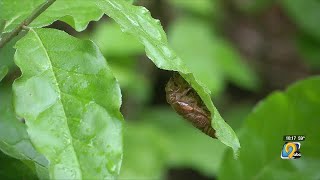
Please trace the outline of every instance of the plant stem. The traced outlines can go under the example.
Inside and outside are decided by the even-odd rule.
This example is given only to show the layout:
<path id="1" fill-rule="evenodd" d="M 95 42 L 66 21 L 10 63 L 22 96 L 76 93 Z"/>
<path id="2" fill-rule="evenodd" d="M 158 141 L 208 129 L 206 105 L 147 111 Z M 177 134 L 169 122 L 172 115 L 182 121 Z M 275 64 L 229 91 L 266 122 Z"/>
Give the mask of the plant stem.
<path id="1" fill-rule="evenodd" d="M 31 13 L 29 17 L 28 17 L 23 21 L 13 30 L 2 38 L 0 41 L 0 48 L 1 48 L 14 37 L 18 35 L 20 33 L 24 26 L 27 26 L 43 12 L 51 5 L 57 0 L 48 0 L 42 4 Z"/>

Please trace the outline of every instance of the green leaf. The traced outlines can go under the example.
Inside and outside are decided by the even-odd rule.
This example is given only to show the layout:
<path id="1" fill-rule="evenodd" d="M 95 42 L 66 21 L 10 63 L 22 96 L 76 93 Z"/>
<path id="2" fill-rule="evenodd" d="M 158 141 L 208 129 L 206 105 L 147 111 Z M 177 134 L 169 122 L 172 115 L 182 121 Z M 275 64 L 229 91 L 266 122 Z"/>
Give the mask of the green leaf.
<path id="1" fill-rule="evenodd" d="M 122 31 L 129 33 L 133 35 L 138 38 L 141 43 L 145 46 L 145 50 L 149 58 L 155 63 L 157 67 L 163 69 L 179 71 L 182 73 L 189 73 L 189 71 L 185 65 L 182 61 L 168 46 L 166 35 L 161 26 L 160 21 L 152 18 L 149 11 L 143 7 L 134 6 L 122 0 L 118 1 L 110 0 L 98 0 L 97 3 L 102 10 L 109 16 L 115 20 L 121 27 Z"/>
<path id="2" fill-rule="evenodd" d="M 0 65 L 3 65 L 8 67 L 8 71 L 11 72 L 15 70 L 17 68 L 15 64 L 14 63 L 13 56 L 14 58 L 15 49 L 13 47 L 15 44 L 25 33 L 21 32 L 18 36 L 15 37 L 10 41 L 6 44 L 5 45 L 4 47 L 0 48 L 0 57 L 1 57 L 0 61 Z"/>
<path id="3" fill-rule="evenodd" d="M 55 20 L 60 20 L 65 22 L 74 28 L 78 31 L 81 31 L 85 29 L 90 21 L 94 20 L 96 21 L 101 18 L 103 13 L 101 11 L 95 4 L 94 1 L 77 1 L 75 4 L 75 0 L 57 0 L 44 12 L 29 25 L 29 27 L 41 27 L 46 26 L 52 24 Z M 27 17 L 31 14 L 32 11 L 45 1 L 43 0 L 30 0 L 26 1 L 14 0 L 0 0 L 0 19 L 7 20 L 4 32 L 8 32 L 11 31 L 18 25 Z"/>
<path id="4" fill-rule="evenodd" d="M 37 179 L 36 177 L 28 167 L 20 161 L 16 159 L 8 157 L 0 151 L 0 177 L 3 179 L 29 179 L 27 180 Z"/>
<path id="5" fill-rule="evenodd" d="M 308 0 L 307 3 L 305 1 L 295 0 L 284 0 L 280 1 L 284 9 L 287 13 L 296 23 L 302 30 L 310 35 L 311 35 L 319 41 L 320 41 L 320 33 L 319 28 L 320 30 L 320 23 L 319 19 L 320 13 L 320 1 L 316 0 Z"/>
<path id="6" fill-rule="evenodd" d="M 24 20 L 27 16 L 31 14 L 32 10 L 33 10 L 45 1 L 41 0 L 31 0 L 27 1 L 11 0 L 0 0 L 0 19 L 2 19 L 6 21 L 4 32 L 9 32 L 11 31 Z"/>
<path id="7" fill-rule="evenodd" d="M 219 179 L 229 179 L 235 177 L 238 179 L 277 179 L 280 177 L 283 179 L 317 179 L 320 177 L 319 166 L 320 162 L 319 151 L 320 146 L 319 141 L 319 128 L 320 124 L 319 119 L 320 113 L 319 109 L 320 105 L 320 77 L 314 77 L 299 82 L 293 85 L 284 92 L 276 92 L 269 96 L 264 101 L 260 102 L 246 120 L 240 134 L 240 140 L 242 144 L 242 150 L 240 158 L 236 161 L 227 155 L 231 153 L 230 150 L 224 158 L 223 163 L 220 169 Z M 303 156 L 297 160 L 284 160 L 280 158 L 281 151 L 284 144 L 283 135 L 306 135 L 306 140 L 301 142 L 301 147 L 300 151 Z"/>
<path id="8" fill-rule="evenodd" d="M 122 157 L 122 126 L 123 118 L 119 110 L 121 103 L 120 89 L 118 84 L 97 46 L 90 41 L 79 40 L 61 31 L 49 29 L 30 29 L 27 35 L 16 43 L 15 63 L 21 68 L 22 76 L 14 82 L 13 88 L 14 92 L 14 104 L 17 115 L 25 119 L 29 136 L 36 149 L 49 160 L 49 173 L 51 179 L 94 179 L 113 178 L 119 173 Z"/>
<path id="9" fill-rule="evenodd" d="M 199 81 L 195 79 L 184 63 L 169 46 L 167 40 L 166 35 L 160 24 L 160 21 L 152 18 L 149 11 L 143 7 L 134 6 L 122 0 L 98 0 L 97 2 L 99 6 L 105 13 L 116 21 L 121 27 L 123 31 L 131 34 L 138 38 L 145 47 L 146 54 L 154 63 L 157 67 L 165 70 L 178 71 L 191 85 L 198 93 L 212 114 L 212 125 L 216 132 L 218 139 L 227 145 L 233 148 L 236 154 L 240 146 L 240 145 L 235 133 L 225 121 L 221 117 L 219 113 L 212 103 L 210 96 L 210 91 Z"/>
<path id="10" fill-rule="evenodd" d="M 8 72 L 8 67 L 6 66 L 0 66 L 0 81 L 2 81 L 2 80 L 6 75 Z"/>
<path id="11" fill-rule="evenodd" d="M 214 141 L 209 137 L 205 136 L 198 130 L 193 127 L 179 116 L 168 108 L 154 108 L 143 113 L 139 119 L 141 121 L 129 121 L 132 122 L 127 124 L 125 135 L 125 151 L 122 170 L 120 174 L 120 179 L 164 179 L 167 169 L 178 167 L 188 167 L 198 171 L 208 176 L 213 176 L 216 174 L 226 148 L 223 144 L 218 141 Z M 213 151 L 215 155 L 211 155 Z"/>
<path id="12" fill-rule="evenodd" d="M 6 154 L 12 157 L 22 160 L 30 160 L 42 166 L 47 166 L 48 162 L 44 157 L 35 150 L 27 134 L 25 125 L 21 121 L 16 118 L 13 108 L 12 103 L 12 92 L 10 87 L 6 85 L 0 84 L 0 97 L 1 101 L 0 108 L 0 150 Z"/>

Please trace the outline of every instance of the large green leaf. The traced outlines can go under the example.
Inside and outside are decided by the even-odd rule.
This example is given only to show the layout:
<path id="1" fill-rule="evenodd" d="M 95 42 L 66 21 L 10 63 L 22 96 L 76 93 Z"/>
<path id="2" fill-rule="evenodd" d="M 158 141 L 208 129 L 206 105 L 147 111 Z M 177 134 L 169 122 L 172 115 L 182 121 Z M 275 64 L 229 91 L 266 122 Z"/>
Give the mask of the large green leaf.
<path id="1" fill-rule="evenodd" d="M 94 179 L 113 178 L 119 173 L 122 157 L 122 116 L 119 110 L 121 102 L 121 96 L 119 86 L 101 53 L 95 45 L 90 41 L 79 40 L 61 31 L 50 29 L 31 29 L 26 36 L 16 43 L 15 61 L 22 71 L 22 76 L 16 80 L 13 86 L 14 92 L 14 102 L 16 113 L 25 119 L 29 136 L 36 149 L 50 161 L 49 167 L 50 179 Z"/>
<path id="2" fill-rule="evenodd" d="M 57 0 L 44 12 L 29 25 L 29 27 L 41 27 L 49 25 L 55 21 L 60 20 L 66 22 L 78 31 L 81 31 L 85 29 L 90 21 L 94 20 L 98 20 L 101 18 L 102 14 L 101 10 L 95 5 L 94 1 L 90 1 L 80 0 L 75 2 L 74 0 Z M 45 0 L 30 0 L 26 1 L 16 0 L 0 0 L 0 19 L 6 20 L 6 24 L 4 32 L 8 32 L 14 29 L 18 25 L 27 17 L 29 16 L 31 12 L 35 9 L 41 4 L 45 2 Z"/>
<path id="3" fill-rule="evenodd" d="M 241 179 L 319 179 L 320 175 L 319 168 L 320 168 L 319 143 L 319 128 L 320 124 L 319 119 L 320 113 L 319 109 L 320 105 L 320 77 L 314 77 L 297 83 L 292 86 L 285 92 L 275 92 L 259 104 L 249 116 L 246 120 L 241 131 L 240 140 L 242 144 L 242 148 L 241 155 L 238 162 L 226 155 L 220 168 L 219 179 L 232 179 L 235 177 Z M 283 135 L 306 135 L 306 140 L 301 142 L 301 147 L 300 151 L 303 156 L 297 160 L 282 160 L 280 157 L 281 151 L 284 144 Z M 231 153 L 229 150 L 227 154 Z"/>
<path id="4" fill-rule="evenodd" d="M 213 176 L 216 174 L 226 148 L 223 144 L 218 141 L 212 141 L 210 137 L 203 136 L 201 132 L 194 128 L 175 113 L 168 108 L 153 108 L 142 114 L 138 121 L 134 121 L 127 124 L 125 135 L 125 149 L 124 154 L 123 167 L 120 175 L 120 179 L 160 179 L 165 177 L 166 172 L 169 168 L 182 167 L 187 167 L 198 171 L 208 176 Z M 215 155 L 211 155 L 213 151 Z"/>
<path id="5" fill-rule="evenodd" d="M 284 9 L 288 14 L 302 30 L 311 35 L 319 41 L 320 41 L 320 30 L 319 32 L 320 27 L 320 23 L 319 19 L 320 13 L 320 1 L 316 0 L 301 1 L 299 0 L 281 0 L 282 5 Z"/>
<path id="6" fill-rule="evenodd" d="M 138 38 L 145 47 L 146 54 L 154 63 L 157 67 L 165 70 L 178 71 L 191 85 L 198 93 L 212 114 L 212 125 L 216 132 L 217 137 L 225 144 L 233 148 L 235 153 L 240 149 L 240 145 L 235 133 L 230 127 L 222 118 L 212 102 L 210 96 L 210 91 L 199 80 L 195 79 L 192 73 L 188 69 L 183 61 L 175 53 L 169 46 L 168 44 L 166 35 L 159 21 L 152 18 L 149 11 L 143 7 L 134 6 L 122 0 L 98 0 L 97 2 L 99 6 L 105 13 L 116 21 L 121 27 L 123 31 L 131 34 Z"/>

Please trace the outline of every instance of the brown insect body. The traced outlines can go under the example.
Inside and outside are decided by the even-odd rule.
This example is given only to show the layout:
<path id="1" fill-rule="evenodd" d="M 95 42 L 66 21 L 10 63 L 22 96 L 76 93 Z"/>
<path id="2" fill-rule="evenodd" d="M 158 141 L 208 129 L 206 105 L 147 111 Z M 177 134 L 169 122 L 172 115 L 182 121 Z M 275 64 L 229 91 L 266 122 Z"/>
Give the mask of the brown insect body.
<path id="1" fill-rule="evenodd" d="M 183 116 L 187 120 L 191 122 L 195 127 L 199 129 L 206 134 L 213 138 L 216 138 L 215 134 L 215 130 L 211 126 L 211 114 L 199 96 L 196 92 L 178 73 L 174 73 L 173 77 L 169 81 L 166 86 L 165 91 L 166 89 L 166 97 L 167 101 L 179 115 Z"/>

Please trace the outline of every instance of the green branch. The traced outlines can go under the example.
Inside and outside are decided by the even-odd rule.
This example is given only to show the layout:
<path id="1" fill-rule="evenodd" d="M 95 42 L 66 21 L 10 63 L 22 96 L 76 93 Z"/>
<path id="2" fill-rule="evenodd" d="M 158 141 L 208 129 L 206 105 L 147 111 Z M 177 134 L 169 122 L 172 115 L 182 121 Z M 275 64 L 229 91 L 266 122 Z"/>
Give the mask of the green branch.
<path id="1" fill-rule="evenodd" d="M 28 17 L 23 21 L 13 30 L 2 38 L 0 41 L 0 48 L 1 48 L 14 37 L 18 35 L 25 26 L 27 26 L 43 12 L 51 5 L 57 0 L 48 0 L 42 4 L 31 13 L 29 17 Z"/>

